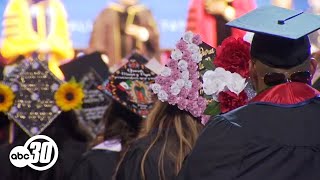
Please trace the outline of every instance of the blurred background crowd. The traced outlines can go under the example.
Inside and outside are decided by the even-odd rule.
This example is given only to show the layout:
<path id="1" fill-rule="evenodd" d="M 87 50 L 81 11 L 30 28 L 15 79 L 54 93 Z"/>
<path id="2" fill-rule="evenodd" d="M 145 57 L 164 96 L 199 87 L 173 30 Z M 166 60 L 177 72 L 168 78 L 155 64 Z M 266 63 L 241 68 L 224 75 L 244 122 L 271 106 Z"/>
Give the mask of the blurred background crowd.
<path id="1" fill-rule="evenodd" d="M 232 0 L 225 1 L 209 0 L 158 1 L 154 0 L 120 0 L 116 1 L 106 0 L 93 0 L 88 3 L 77 2 L 70 0 L 50 0 L 47 11 L 40 7 L 49 0 L 4 0 L 0 2 L 0 11 L 3 15 L 0 19 L 3 22 L 0 28 L 2 32 L 2 38 L 1 53 L 4 58 L 3 64 L 11 64 L 18 55 L 24 55 L 34 50 L 56 52 L 52 55 L 49 67 L 55 71 L 57 76 L 62 77 L 61 73 L 55 66 L 60 65 L 63 61 L 72 59 L 80 53 L 88 53 L 99 51 L 108 55 L 108 63 L 111 65 L 128 55 L 133 49 L 138 49 L 145 55 L 150 58 L 155 58 L 163 63 L 167 57 L 166 52 L 172 49 L 174 44 L 183 32 L 187 29 L 201 34 L 207 43 L 215 47 L 218 44 L 226 37 L 232 33 L 238 34 L 242 32 L 235 32 L 229 29 L 224 26 L 225 22 L 229 21 L 257 7 L 270 4 L 292 9 L 307 11 L 318 14 L 320 5 L 319 1 L 315 0 Z M 37 40 L 40 45 L 30 46 L 25 46 L 25 44 L 31 44 L 35 43 L 33 38 L 34 34 L 34 29 L 41 39 L 48 39 L 48 45 L 41 40 Z M 318 33 L 314 33 L 312 36 L 314 52 L 319 46 Z M 58 29 L 50 28 L 49 23 L 57 23 Z M 21 28 L 25 30 L 15 34 L 15 29 Z M 21 17 L 14 19 L 15 15 Z M 33 17 L 31 22 L 29 17 Z M 53 38 L 55 42 L 50 42 Z M 65 50 L 61 54 L 61 49 Z M 71 53 L 74 49 L 76 53 Z M 53 37 L 59 37 L 58 40 Z"/>

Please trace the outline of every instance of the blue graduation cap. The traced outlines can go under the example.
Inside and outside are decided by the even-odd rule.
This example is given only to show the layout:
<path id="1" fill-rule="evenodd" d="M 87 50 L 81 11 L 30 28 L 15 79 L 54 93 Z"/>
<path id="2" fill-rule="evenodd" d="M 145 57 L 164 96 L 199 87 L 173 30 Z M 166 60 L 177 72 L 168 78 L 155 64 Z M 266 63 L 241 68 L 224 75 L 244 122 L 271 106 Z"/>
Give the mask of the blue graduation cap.
<path id="1" fill-rule="evenodd" d="M 251 56 L 272 67 L 281 68 L 290 68 L 300 64 L 310 57 L 310 44 L 308 34 L 320 29 L 320 16 L 273 6 L 265 6 L 257 9 L 231 22 L 227 23 L 228 26 L 255 33 L 251 47 Z"/>

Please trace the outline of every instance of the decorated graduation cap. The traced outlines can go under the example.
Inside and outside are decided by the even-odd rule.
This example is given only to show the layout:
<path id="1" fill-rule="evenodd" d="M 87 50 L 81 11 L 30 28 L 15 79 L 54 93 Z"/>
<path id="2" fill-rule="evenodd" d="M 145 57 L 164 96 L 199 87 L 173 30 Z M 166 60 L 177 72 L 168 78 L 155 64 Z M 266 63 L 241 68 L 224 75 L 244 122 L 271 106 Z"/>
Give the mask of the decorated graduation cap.
<path id="1" fill-rule="evenodd" d="M 148 68 L 146 64 L 149 61 L 144 57 L 138 53 L 134 53 L 127 57 L 127 62 L 110 76 L 109 81 L 107 85 L 107 91 L 111 94 L 112 98 L 133 112 L 143 117 L 147 116 L 154 103 L 155 99 L 149 87 L 150 84 L 154 83 L 156 75 L 155 71 Z M 156 67 L 161 69 L 161 66 Z"/>
<path id="2" fill-rule="evenodd" d="M 103 83 L 103 79 L 99 75 L 97 72 L 92 69 L 83 76 L 80 82 L 83 86 L 84 93 L 85 95 L 83 101 L 82 108 L 74 111 L 80 123 L 84 128 L 87 132 L 90 137 L 94 138 L 98 135 L 103 132 L 104 128 L 104 117 L 107 109 L 109 108 L 112 101 L 112 98 L 103 92 L 99 87 Z"/>
<path id="3" fill-rule="evenodd" d="M 74 81 L 66 82 L 62 82 L 49 71 L 46 65 L 36 59 L 32 60 L 33 61 L 24 60 L 16 67 L 20 72 L 15 71 L 11 72 L 3 83 L 0 83 L 0 111 L 6 113 L 8 117 L 21 127 L 29 136 L 32 136 L 40 134 L 59 116 L 62 111 L 69 111 L 81 107 L 83 96 L 82 86 Z"/>
<path id="4" fill-rule="evenodd" d="M 251 56 L 256 59 L 269 66 L 277 68 L 290 68 L 298 65 L 304 62 L 311 54 L 308 34 L 320 29 L 320 16 L 273 6 L 265 6 L 257 9 L 231 22 L 227 23 L 228 26 L 255 33 L 251 46 Z"/>
<path id="5" fill-rule="evenodd" d="M 66 79 L 76 78 L 83 85 L 84 97 L 82 107 L 83 108 L 75 110 L 75 113 L 80 124 L 90 137 L 94 138 L 103 131 L 104 125 L 104 118 L 106 111 L 109 107 L 112 100 L 109 96 L 102 91 L 99 87 L 109 76 L 109 68 L 103 60 L 105 55 L 97 52 L 91 54 L 82 56 L 72 61 L 67 64 L 60 66 L 60 68 L 64 74 Z"/>

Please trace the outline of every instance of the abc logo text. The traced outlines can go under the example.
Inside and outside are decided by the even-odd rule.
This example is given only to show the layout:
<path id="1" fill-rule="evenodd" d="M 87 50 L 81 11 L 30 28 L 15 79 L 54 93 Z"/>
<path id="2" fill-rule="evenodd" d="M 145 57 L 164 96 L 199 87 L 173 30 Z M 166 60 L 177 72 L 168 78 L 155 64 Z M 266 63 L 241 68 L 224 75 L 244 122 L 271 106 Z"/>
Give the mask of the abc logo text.
<path id="1" fill-rule="evenodd" d="M 42 171 L 46 170 L 52 167 L 56 162 L 58 158 L 58 148 L 56 144 L 50 137 L 43 135 L 38 135 L 30 138 L 24 145 L 25 146 L 18 146 L 12 149 L 10 153 L 9 158 L 12 164 L 17 167 L 21 168 L 27 166 L 28 166 L 35 170 Z"/>

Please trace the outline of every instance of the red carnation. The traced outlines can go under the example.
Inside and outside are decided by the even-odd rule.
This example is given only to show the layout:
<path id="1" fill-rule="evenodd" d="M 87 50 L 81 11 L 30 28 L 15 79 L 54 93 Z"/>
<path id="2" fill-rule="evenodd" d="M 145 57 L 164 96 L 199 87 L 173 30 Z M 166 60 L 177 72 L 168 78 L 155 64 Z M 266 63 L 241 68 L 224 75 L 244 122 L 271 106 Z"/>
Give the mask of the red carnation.
<path id="1" fill-rule="evenodd" d="M 247 78 L 249 77 L 249 62 L 251 57 L 250 56 L 250 45 L 247 41 L 246 43 L 241 37 L 237 39 L 233 37 L 229 37 L 222 42 L 221 46 L 218 47 L 216 53 L 216 57 L 214 61 L 214 65 L 217 67 L 221 67 L 228 71 L 232 72 L 233 73 L 235 72 L 241 75 L 242 77 Z"/>
<path id="2" fill-rule="evenodd" d="M 221 112 L 224 113 L 228 112 L 232 110 L 247 104 L 247 102 L 248 98 L 246 93 L 244 91 L 239 94 L 239 96 L 238 96 L 234 93 L 230 91 L 225 91 L 227 92 L 223 92 L 219 93 L 218 99 L 220 103 Z"/>

